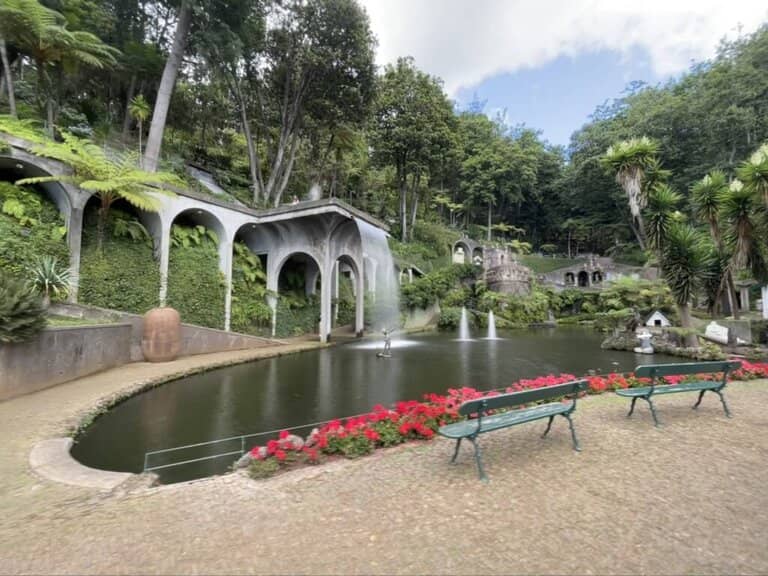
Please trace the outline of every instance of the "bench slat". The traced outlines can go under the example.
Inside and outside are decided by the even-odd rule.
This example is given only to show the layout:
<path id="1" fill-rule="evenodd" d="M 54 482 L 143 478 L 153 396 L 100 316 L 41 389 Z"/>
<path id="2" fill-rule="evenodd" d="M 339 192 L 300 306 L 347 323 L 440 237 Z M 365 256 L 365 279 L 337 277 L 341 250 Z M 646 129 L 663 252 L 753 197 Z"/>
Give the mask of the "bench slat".
<path id="1" fill-rule="evenodd" d="M 700 381 L 698 382 L 692 382 L 673 385 L 662 385 L 653 387 L 653 396 L 657 395 L 681 392 L 707 390 L 711 390 L 722 387 L 722 381 Z M 625 397 L 646 396 L 651 389 L 650 386 L 616 390 L 616 394 Z"/>
<path id="2" fill-rule="evenodd" d="M 570 405 L 557 402 L 521 409 L 517 409 L 502 413 L 484 417 L 481 422 L 481 427 L 479 433 L 483 433 L 559 414 L 570 410 Z M 442 426 L 437 432 L 441 435 L 448 438 L 463 438 L 475 434 L 477 430 L 477 420 L 471 419 Z"/>
<path id="3" fill-rule="evenodd" d="M 634 372 L 636 377 L 647 377 L 652 378 L 673 375 L 682 375 L 704 373 L 710 373 L 729 372 L 740 367 L 741 363 L 737 361 L 712 361 L 708 362 L 678 363 L 670 364 L 641 365 L 637 367 Z"/>
<path id="4" fill-rule="evenodd" d="M 464 402 L 459 409 L 459 414 L 464 416 L 476 413 L 482 410 L 490 410 L 513 407 L 559 397 L 575 394 L 587 389 L 587 380 L 577 380 L 561 384 L 482 398 Z"/>

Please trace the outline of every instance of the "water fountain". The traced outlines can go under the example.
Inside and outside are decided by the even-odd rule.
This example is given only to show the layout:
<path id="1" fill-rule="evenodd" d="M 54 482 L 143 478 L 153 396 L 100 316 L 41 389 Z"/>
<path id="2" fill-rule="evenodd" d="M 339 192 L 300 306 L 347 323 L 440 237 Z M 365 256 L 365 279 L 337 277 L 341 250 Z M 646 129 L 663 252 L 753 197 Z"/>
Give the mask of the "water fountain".
<path id="1" fill-rule="evenodd" d="M 487 340 L 498 340 L 496 328 L 495 319 L 493 311 L 488 311 L 488 325 Z"/>
<path id="2" fill-rule="evenodd" d="M 460 323 L 459 328 L 459 336 L 458 340 L 463 341 L 472 341 L 469 329 L 468 318 L 466 307 L 462 307 Z"/>
<path id="3" fill-rule="evenodd" d="M 400 321 L 399 304 L 399 286 L 393 260 L 388 244 L 386 232 L 373 226 L 361 219 L 355 219 L 360 232 L 363 251 L 364 256 L 376 262 L 376 277 L 372 284 L 375 288 L 375 306 L 373 312 L 372 325 L 375 331 L 380 332 L 387 329 L 391 332 L 398 329 Z"/>

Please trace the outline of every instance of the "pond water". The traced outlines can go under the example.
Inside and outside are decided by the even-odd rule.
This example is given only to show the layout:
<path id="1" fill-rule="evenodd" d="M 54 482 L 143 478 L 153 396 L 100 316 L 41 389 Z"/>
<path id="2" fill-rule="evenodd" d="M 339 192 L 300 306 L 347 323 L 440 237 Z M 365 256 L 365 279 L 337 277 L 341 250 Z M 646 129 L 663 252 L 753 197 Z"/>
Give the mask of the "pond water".
<path id="1" fill-rule="evenodd" d="M 444 392 L 449 388 L 465 386 L 486 390 L 507 386 L 517 380 L 549 374 L 624 371 L 632 370 L 637 364 L 675 361 L 662 355 L 649 356 L 600 349 L 601 335 L 591 329 L 562 327 L 499 332 L 500 340 L 457 341 L 454 334 L 426 333 L 392 341 L 392 358 L 377 358 L 383 342 L 368 340 L 224 368 L 171 382 L 131 398 L 96 420 L 71 450 L 76 459 L 89 466 L 109 470 L 142 472 L 145 452 L 328 420 L 367 412 L 376 404 L 390 405 L 399 400 L 420 399 L 425 392 Z M 237 455 L 159 470 L 161 482 L 173 482 L 225 472 Z M 150 467 L 241 449 L 240 440 L 229 443 L 200 447 L 187 451 L 151 457 Z M 246 447 L 264 443 L 273 435 L 249 439 Z"/>

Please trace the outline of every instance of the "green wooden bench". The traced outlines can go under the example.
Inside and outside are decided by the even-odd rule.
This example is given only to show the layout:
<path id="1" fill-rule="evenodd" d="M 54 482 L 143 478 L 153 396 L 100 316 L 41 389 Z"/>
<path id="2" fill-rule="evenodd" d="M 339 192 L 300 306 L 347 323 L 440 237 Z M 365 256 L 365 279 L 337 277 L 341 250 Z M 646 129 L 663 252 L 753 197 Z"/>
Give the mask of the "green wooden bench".
<path id="1" fill-rule="evenodd" d="M 550 418 L 542 438 L 548 434 L 555 416 L 562 416 L 568 420 L 575 451 L 580 450 L 571 415 L 575 411 L 577 395 L 587 388 L 587 380 L 579 380 L 563 384 L 482 398 L 465 402 L 459 407 L 458 413 L 468 419 L 440 427 L 438 433 L 444 437 L 457 440 L 451 463 L 455 463 L 463 438 L 467 439 L 474 445 L 474 453 L 480 478 L 487 481 L 482 463 L 480 447 L 477 442 L 478 435 L 485 433 L 544 418 Z M 569 404 L 557 401 L 533 406 L 500 412 L 494 412 L 543 401 L 556 399 L 565 396 L 573 398 Z"/>
<path id="2" fill-rule="evenodd" d="M 660 425 L 658 420 L 652 397 L 665 394 L 688 392 L 699 392 L 699 397 L 692 409 L 697 409 L 701 402 L 705 392 L 710 391 L 715 393 L 720 397 L 726 416 L 731 417 L 723 392 L 726 385 L 729 372 L 738 369 L 742 364 L 737 361 L 715 361 L 713 362 L 703 362 L 672 364 L 642 365 L 635 368 L 635 376 L 640 377 L 650 378 L 652 383 L 648 386 L 617 390 L 617 395 L 632 399 L 630 410 L 627 417 L 631 416 L 634 410 L 636 401 L 640 398 L 648 402 L 656 427 Z M 671 385 L 659 383 L 664 376 L 707 374 L 712 373 L 723 373 L 722 380 L 712 381 L 704 380 Z"/>

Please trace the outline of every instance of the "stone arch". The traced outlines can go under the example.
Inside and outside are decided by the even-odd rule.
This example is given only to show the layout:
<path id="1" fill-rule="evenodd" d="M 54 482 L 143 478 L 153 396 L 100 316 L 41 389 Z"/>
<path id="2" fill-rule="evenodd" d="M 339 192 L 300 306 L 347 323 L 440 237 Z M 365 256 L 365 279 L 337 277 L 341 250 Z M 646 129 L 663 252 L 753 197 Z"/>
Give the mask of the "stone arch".
<path id="1" fill-rule="evenodd" d="M 344 267 L 349 269 L 352 283 L 352 288 L 355 305 L 354 330 L 356 335 L 361 336 L 364 328 L 364 282 L 361 267 L 352 255 L 346 253 L 342 253 L 336 258 L 333 268 L 332 294 L 334 303 L 332 313 L 332 318 L 336 320 L 338 313 L 339 284 L 341 275 L 345 273 Z"/>
<path id="2" fill-rule="evenodd" d="M 304 276 L 303 280 L 304 284 L 303 289 L 305 295 L 312 295 L 317 293 L 317 287 L 319 282 L 321 299 L 327 288 L 327 275 L 323 274 L 323 259 L 312 250 L 301 249 L 282 254 L 276 261 L 271 275 L 268 279 L 268 286 L 274 293 L 277 299 L 286 290 L 286 279 L 283 274 L 288 263 L 293 262 L 303 271 Z M 328 316 L 330 310 L 326 311 L 320 301 L 320 324 L 318 330 L 323 341 L 328 337 L 323 331 L 330 332 L 330 320 Z M 272 332 L 274 337 L 277 326 L 277 302 L 274 298 L 271 303 L 273 310 Z"/>
<path id="3" fill-rule="evenodd" d="M 575 276 L 573 272 L 566 272 L 564 277 L 564 281 L 567 286 L 571 286 L 575 285 Z"/>
<path id="4" fill-rule="evenodd" d="M 472 263 L 476 265 L 482 265 L 484 258 L 484 252 L 483 247 L 477 245 L 472 252 Z"/>
<path id="5" fill-rule="evenodd" d="M 579 288 L 580 287 L 588 287 L 589 285 L 589 273 L 583 270 L 578 273 L 577 278 Z"/>
<path id="6" fill-rule="evenodd" d="M 188 207 L 174 213 L 166 222 L 167 230 L 162 232 L 169 235 L 167 240 L 169 255 L 169 266 L 172 259 L 173 248 L 172 229 L 174 224 L 201 225 L 213 231 L 217 238 L 217 272 L 221 274 L 220 278 L 225 286 L 221 306 L 221 323 L 217 319 L 214 323 L 212 316 L 207 319 L 207 324 L 216 324 L 210 327 L 229 329 L 229 313 L 230 291 L 229 274 L 231 267 L 231 244 L 227 229 L 219 217 L 212 211 L 196 207 Z M 174 281 L 173 274 L 169 267 L 166 279 L 167 284 L 166 289 L 170 299 L 171 289 Z M 200 280 L 200 287 L 211 287 L 212 278 L 207 283 Z M 209 306 L 215 310 L 219 302 L 211 302 Z M 183 306 L 171 300 L 170 305 Z M 180 310 L 182 314 L 182 322 L 191 320 L 185 320 L 185 314 Z M 198 278 L 187 278 L 192 282 L 196 282 Z M 163 288 L 161 275 L 161 295 Z M 200 313 L 198 308 L 195 313 Z"/>
<path id="7" fill-rule="evenodd" d="M 89 195 L 81 191 L 70 184 L 62 182 L 47 182 L 38 184 L 34 187 L 39 190 L 53 202 L 63 217 L 67 230 L 67 242 L 69 253 L 70 284 L 68 294 L 69 302 L 77 302 L 81 252 L 83 207 Z M 0 154 L 0 180 L 14 182 L 23 178 L 59 176 L 65 171 L 63 166 L 47 159 L 36 156 L 12 147 L 7 154 Z"/>
<path id="8" fill-rule="evenodd" d="M 597 270 L 592 272 L 592 284 L 598 284 L 602 283 L 603 279 L 603 276 L 601 270 Z"/>
<path id="9" fill-rule="evenodd" d="M 463 263 L 467 263 L 471 261 L 472 251 L 469 243 L 462 240 L 458 240 L 460 241 L 455 242 L 453 248 L 452 257 L 454 263 L 459 263 L 458 260 L 460 254 L 463 258 Z"/>

